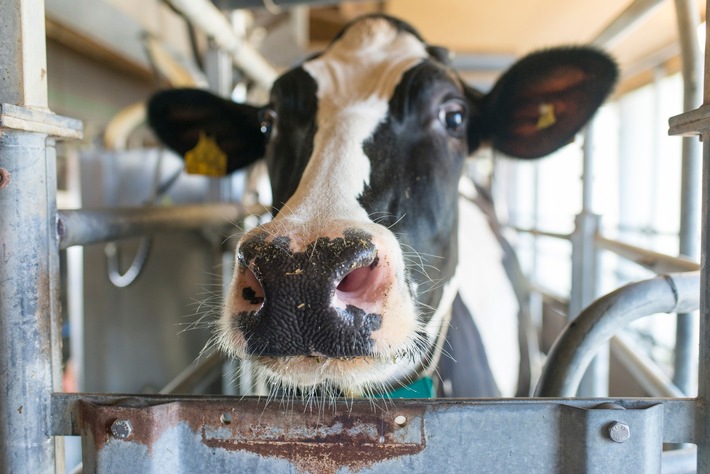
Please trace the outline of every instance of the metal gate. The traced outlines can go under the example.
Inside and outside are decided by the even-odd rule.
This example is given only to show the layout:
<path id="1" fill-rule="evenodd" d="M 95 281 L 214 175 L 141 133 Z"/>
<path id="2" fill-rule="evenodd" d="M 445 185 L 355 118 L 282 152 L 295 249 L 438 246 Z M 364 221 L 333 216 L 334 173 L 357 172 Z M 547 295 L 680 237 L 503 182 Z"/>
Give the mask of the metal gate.
<path id="1" fill-rule="evenodd" d="M 81 137 L 81 123 L 54 115 L 47 109 L 43 1 L 39 0 L 0 0 L 3 31 L 0 40 L 0 401 L 0 462 L 4 473 L 44 473 L 62 469 L 62 436 L 82 436 L 85 472 L 386 472 L 393 469 L 422 471 L 433 468 L 443 472 L 658 472 L 674 463 L 674 455 L 662 456 L 664 443 L 697 443 L 697 472 L 710 472 L 709 418 L 704 405 L 710 393 L 710 318 L 707 256 L 710 244 L 703 233 L 701 275 L 671 276 L 629 291 L 641 291 L 665 311 L 691 311 L 700 297 L 701 323 L 700 382 L 698 398 L 591 399 L 539 398 L 528 400 L 390 401 L 341 401 L 322 406 L 299 402 L 231 397 L 191 397 L 60 393 L 59 248 L 129 235 L 216 225 L 226 218 L 236 220 L 248 212 L 239 206 L 225 204 L 103 212 L 57 212 L 54 140 Z M 598 325 L 608 317 L 592 308 L 579 320 L 589 322 L 589 330 L 567 336 L 572 344 L 591 348 L 575 357 L 562 357 L 562 368 L 544 374 L 540 395 L 568 393 L 560 381 L 574 386 L 595 345 L 609 337 L 616 325 Z M 700 134 L 704 143 L 703 190 L 710 190 L 710 113 L 706 106 L 670 120 L 672 134 Z M 707 191 L 703 199 L 702 229 L 710 229 Z M 622 303 L 617 319 L 630 319 L 643 315 L 625 310 Z M 562 339 L 556 351 L 569 347 Z M 710 101 L 710 85 L 704 101 Z M 583 231 L 591 239 L 595 232 Z"/>

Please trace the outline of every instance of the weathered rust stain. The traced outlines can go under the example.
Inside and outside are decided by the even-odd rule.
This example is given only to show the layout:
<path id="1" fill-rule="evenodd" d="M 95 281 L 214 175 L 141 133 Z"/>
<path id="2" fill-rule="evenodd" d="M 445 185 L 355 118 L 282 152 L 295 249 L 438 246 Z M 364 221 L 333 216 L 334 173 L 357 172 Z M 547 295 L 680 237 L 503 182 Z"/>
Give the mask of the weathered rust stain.
<path id="1" fill-rule="evenodd" d="M 374 410 L 369 406 L 361 406 L 356 409 L 337 414 L 320 412 L 311 414 L 299 412 L 297 406 L 288 412 L 281 409 L 262 409 L 257 419 L 243 413 L 233 413 L 235 422 L 226 427 L 230 432 L 229 436 L 210 436 L 203 427 L 202 434 L 205 446 L 235 451 L 248 451 L 268 458 L 273 457 L 284 459 L 292 463 L 298 472 L 316 474 L 334 473 L 343 466 L 354 472 L 384 460 L 420 453 L 426 447 L 422 409 L 398 408 L 391 411 Z M 396 415 L 404 415 L 409 420 L 415 420 L 410 429 L 399 427 L 393 422 Z M 408 439 L 398 439 L 400 433 L 409 433 Z M 415 437 L 411 438 L 411 429 L 418 430 Z"/>
<path id="2" fill-rule="evenodd" d="M 133 431 L 127 441 L 134 442 L 146 445 L 150 454 L 154 443 L 158 440 L 164 431 L 178 424 L 182 414 L 181 403 L 169 403 L 152 406 L 148 406 L 139 399 L 127 398 L 109 406 L 101 406 L 80 401 L 79 410 L 79 420 L 82 436 L 90 436 L 98 453 L 111 438 L 110 429 L 114 421 L 118 419 L 129 419 L 133 427 Z"/>
<path id="3" fill-rule="evenodd" d="M 98 453 L 108 442 L 126 442 L 111 438 L 110 426 L 117 419 L 129 419 L 134 429 L 127 441 L 146 445 L 150 455 L 154 445 L 166 430 L 181 423 L 187 424 L 207 448 L 231 451 L 244 451 L 268 458 L 278 458 L 290 462 L 299 473 L 330 474 L 344 467 L 354 472 L 388 459 L 417 454 L 426 448 L 424 428 L 424 407 L 393 404 L 386 410 L 374 407 L 368 403 L 338 404 L 330 411 L 323 409 L 310 412 L 304 405 L 294 404 L 286 407 L 253 399 L 234 401 L 213 401 L 197 400 L 174 402 L 146 407 L 145 402 L 126 399 L 114 405 L 102 406 L 81 402 L 79 411 L 82 436 L 90 436 Z M 404 428 L 393 421 L 397 415 L 404 415 L 408 421 Z"/>
<path id="4" fill-rule="evenodd" d="M 6 188 L 9 184 L 11 180 L 11 176 L 10 172 L 6 169 L 4 168 L 0 168 L 0 190 Z"/>

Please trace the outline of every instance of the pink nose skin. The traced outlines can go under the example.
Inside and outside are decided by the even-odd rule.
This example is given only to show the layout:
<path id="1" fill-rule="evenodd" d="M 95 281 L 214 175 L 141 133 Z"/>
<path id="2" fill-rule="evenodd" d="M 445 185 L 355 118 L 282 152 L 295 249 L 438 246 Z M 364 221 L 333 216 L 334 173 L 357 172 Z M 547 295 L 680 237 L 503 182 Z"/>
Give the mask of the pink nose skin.
<path id="1" fill-rule="evenodd" d="M 357 268 L 351 271 L 337 284 L 333 298 L 333 306 L 340 308 L 346 308 L 349 304 L 371 312 L 376 312 L 378 309 L 378 300 L 382 292 L 389 286 L 387 270 L 379 266 L 379 259 L 377 256 L 374 261 L 369 265 Z"/>
<path id="2" fill-rule="evenodd" d="M 324 355 L 330 357 L 351 357 L 371 355 L 374 346 L 373 333 L 381 328 L 386 296 L 394 283 L 395 277 L 386 255 L 380 256 L 380 249 L 368 232 L 352 229 L 343 229 L 337 237 L 320 237 L 294 251 L 291 239 L 286 237 L 273 237 L 267 232 L 256 232 L 249 235 L 241 242 L 238 251 L 238 266 L 232 294 L 231 310 L 236 328 L 242 332 L 249 353 L 255 355 L 283 356 L 304 355 Z"/>
<path id="3" fill-rule="evenodd" d="M 241 289 L 240 296 L 242 297 L 239 299 L 254 308 L 245 307 L 245 310 L 250 310 L 254 311 L 259 309 L 262 305 L 264 301 L 264 289 L 254 273 L 247 267 L 240 265 L 238 268 L 240 285 Z"/>

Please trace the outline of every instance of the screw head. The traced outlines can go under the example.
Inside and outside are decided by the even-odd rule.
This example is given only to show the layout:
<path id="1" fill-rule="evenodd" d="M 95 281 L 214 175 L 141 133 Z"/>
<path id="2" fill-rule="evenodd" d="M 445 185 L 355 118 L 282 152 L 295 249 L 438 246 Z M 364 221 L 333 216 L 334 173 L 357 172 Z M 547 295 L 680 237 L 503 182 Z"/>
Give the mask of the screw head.
<path id="1" fill-rule="evenodd" d="M 617 443 L 622 443 L 626 441 L 630 438 L 630 427 L 624 423 L 618 422 L 614 422 L 609 425 L 608 430 L 608 435 L 611 440 Z"/>
<path id="2" fill-rule="evenodd" d="M 405 426 L 407 422 L 407 420 L 406 416 L 402 415 L 397 415 L 394 420 L 395 424 L 401 427 Z"/>
<path id="3" fill-rule="evenodd" d="M 117 419 L 111 424 L 110 431 L 112 436 L 118 439 L 126 439 L 132 434 L 133 428 L 132 424 L 129 420 Z"/>

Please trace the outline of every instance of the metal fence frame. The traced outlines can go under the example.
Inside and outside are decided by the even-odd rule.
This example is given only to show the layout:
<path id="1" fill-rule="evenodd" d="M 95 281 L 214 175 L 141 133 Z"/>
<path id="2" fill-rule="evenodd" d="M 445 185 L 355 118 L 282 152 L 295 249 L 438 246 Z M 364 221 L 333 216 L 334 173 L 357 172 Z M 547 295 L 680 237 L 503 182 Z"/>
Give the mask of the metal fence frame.
<path id="1" fill-rule="evenodd" d="M 62 436 L 82 435 L 87 472 L 185 472 L 230 468 L 245 472 L 258 470 L 335 472 L 340 469 L 376 472 L 405 468 L 419 470 L 436 465 L 441 472 L 503 470 L 510 472 L 609 472 L 624 464 L 626 472 L 661 472 L 663 443 L 697 443 L 697 471 L 710 472 L 710 440 L 707 435 L 710 422 L 704 403 L 710 392 L 710 356 L 708 231 L 710 222 L 707 191 L 703 195 L 700 309 L 701 313 L 700 385 L 698 398 L 478 400 L 460 401 L 338 401 L 323 406 L 288 399 L 281 403 L 231 397 L 175 397 L 171 396 L 60 394 L 61 367 L 58 301 L 58 258 L 61 239 L 76 234 L 91 216 L 57 212 L 54 139 L 80 137 L 82 124 L 53 114 L 47 110 L 43 1 L 39 0 L 0 0 L 0 16 L 8 27 L 0 41 L 0 236 L 0 394 L 0 465 L 5 473 L 62 472 Z M 671 133 L 701 135 L 703 142 L 703 190 L 710 188 L 710 110 L 705 106 L 671 120 Z M 710 61 L 706 58 L 706 84 L 710 84 Z M 705 103 L 710 103 L 710 85 L 705 92 Z M 185 227 L 176 220 L 166 226 Z M 593 238 L 596 233 L 584 231 L 585 238 Z"/>

